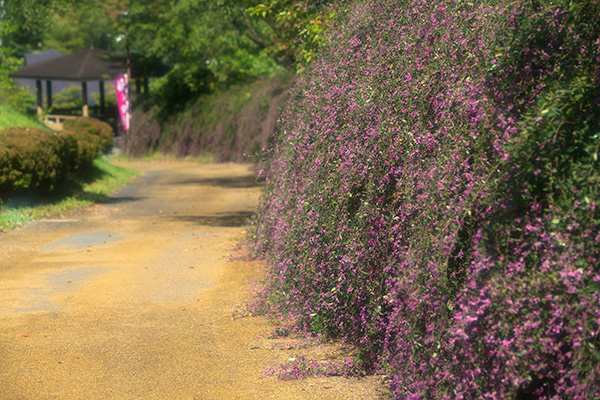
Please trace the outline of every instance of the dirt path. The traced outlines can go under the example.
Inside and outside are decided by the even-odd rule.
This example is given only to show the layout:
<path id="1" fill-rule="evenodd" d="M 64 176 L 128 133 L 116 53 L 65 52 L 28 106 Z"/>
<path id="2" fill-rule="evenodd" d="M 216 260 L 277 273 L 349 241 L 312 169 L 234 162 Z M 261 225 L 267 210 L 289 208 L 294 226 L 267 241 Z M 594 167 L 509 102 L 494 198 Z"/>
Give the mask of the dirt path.
<path id="1" fill-rule="evenodd" d="M 0 400 L 87 399 L 376 399 L 381 387 L 376 376 L 363 379 L 323 378 L 286 381 L 262 375 L 270 367 L 302 355 L 317 359 L 339 358 L 341 350 L 333 346 L 311 346 L 293 349 L 295 340 L 269 339 L 274 327 L 260 317 L 239 317 L 247 298 L 249 284 L 262 273 L 257 263 L 228 260 L 234 244 L 243 237 L 243 223 L 253 212 L 260 190 L 247 166 L 235 165 L 212 165 L 177 162 L 126 163 L 144 174 L 103 204 L 56 219 L 41 220 L 0 236 Z"/>

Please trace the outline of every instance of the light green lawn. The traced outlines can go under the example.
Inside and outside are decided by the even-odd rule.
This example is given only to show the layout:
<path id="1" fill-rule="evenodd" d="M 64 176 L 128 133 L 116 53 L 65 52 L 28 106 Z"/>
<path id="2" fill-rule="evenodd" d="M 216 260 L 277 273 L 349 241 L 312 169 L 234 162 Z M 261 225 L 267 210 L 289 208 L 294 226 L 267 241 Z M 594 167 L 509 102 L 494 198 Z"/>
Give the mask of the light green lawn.
<path id="1" fill-rule="evenodd" d="M 4 104 L 0 103 L 0 130 L 1 130 L 7 127 L 27 127 L 46 128 L 41 122 L 34 118 L 16 111 L 10 107 Z"/>

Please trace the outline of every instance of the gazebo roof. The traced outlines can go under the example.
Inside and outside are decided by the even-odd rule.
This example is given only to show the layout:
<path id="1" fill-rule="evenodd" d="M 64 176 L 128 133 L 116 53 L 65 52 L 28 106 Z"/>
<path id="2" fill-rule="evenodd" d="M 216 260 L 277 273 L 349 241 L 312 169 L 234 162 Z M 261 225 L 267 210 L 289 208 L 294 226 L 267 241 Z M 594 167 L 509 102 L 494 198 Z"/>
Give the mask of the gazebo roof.
<path id="1" fill-rule="evenodd" d="M 23 67 L 11 75 L 16 78 L 23 78 L 45 80 L 89 81 L 110 78 L 115 75 L 126 71 L 126 66 L 120 62 L 112 61 L 109 59 L 110 53 L 96 49 L 89 49 L 69 54 Z"/>

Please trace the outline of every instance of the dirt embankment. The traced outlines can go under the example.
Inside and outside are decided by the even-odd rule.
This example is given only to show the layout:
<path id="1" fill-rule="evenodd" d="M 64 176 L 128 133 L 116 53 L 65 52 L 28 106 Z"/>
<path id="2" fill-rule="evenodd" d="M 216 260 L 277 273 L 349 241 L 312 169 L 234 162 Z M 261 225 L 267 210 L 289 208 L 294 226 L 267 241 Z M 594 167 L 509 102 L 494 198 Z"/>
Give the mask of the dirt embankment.
<path id="1" fill-rule="evenodd" d="M 250 285 L 262 272 L 257 262 L 229 261 L 234 244 L 243 238 L 243 223 L 252 214 L 261 189 L 247 166 L 230 164 L 215 165 L 178 162 L 135 162 L 124 165 L 142 171 L 142 176 L 102 204 L 58 218 L 36 221 L 0 237 L 0 400 L 88 399 L 199 399 L 203 400 L 258 399 L 381 399 L 382 388 L 379 378 L 349 379 L 337 377 L 284 381 L 263 374 L 268 368 L 301 356 L 322 360 L 342 359 L 345 351 L 337 346 L 310 344 L 291 339 L 270 339 L 274 326 L 262 318 L 246 316 L 244 312 Z"/>

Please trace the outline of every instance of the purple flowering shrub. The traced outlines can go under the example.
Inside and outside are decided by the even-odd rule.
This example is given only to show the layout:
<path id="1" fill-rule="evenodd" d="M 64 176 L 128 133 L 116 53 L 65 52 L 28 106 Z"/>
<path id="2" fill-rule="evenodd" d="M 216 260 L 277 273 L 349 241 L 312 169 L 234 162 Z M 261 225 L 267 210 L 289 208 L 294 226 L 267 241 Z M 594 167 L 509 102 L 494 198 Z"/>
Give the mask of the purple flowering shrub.
<path id="1" fill-rule="evenodd" d="M 488 78 L 489 93 L 496 94 L 498 112 L 503 112 L 506 121 L 513 119 L 511 140 L 504 147 L 509 157 L 498 173 L 489 205 L 493 208 L 486 210 L 474 238 L 469 269 L 463 291 L 456 298 L 456 310 L 452 320 L 450 345 L 453 360 L 439 376 L 445 376 L 457 392 L 466 398 L 600 399 L 600 353 L 597 346 L 600 329 L 600 277 L 598 268 L 600 256 L 600 212 L 595 208 L 600 196 L 598 183 L 600 167 L 597 157 L 600 135 L 600 25 L 595 17 L 600 9 L 598 1 L 573 3 L 570 9 L 559 5 L 540 10 L 519 9 L 511 17 L 509 51 L 493 60 L 492 76 Z"/>
<path id="2" fill-rule="evenodd" d="M 267 145 L 288 95 L 287 91 L 293 80 L 293 74 L 281 72 L 270 77 L 215 93 L 204 95 L 185 110 L 164 120 L 154 107 L 144 111 L 142 106 L 138 107 L 133 117 L 132 130 L 125 135 L 125 148 L 128 155 L 139 156 L 154 151 L 158 151 L 164 154 L 173 154 L 178 157 L 193 156 L 211 156 L 215 162 L 237 161 L 242 162 L 257 161 L 252 158 Z"/>
<path id="3" fill-rule="evenodd" d="M 131 128 L 123 133 L 120 140 L 120 144 L 124 152 L 128 155 L 136 157 L 144 156 L 151 152 L 156 150 L 160 142 L 161 132 L 161 126 L 159 120 L 158 109 L 151 107 L 146 108 L 142 105 L 134 109 L 131 120 Z"/>
<path id="4" fill-rule="evenodd" d="M 293 81 L 292 74 L 280 72 L 269 78 L 265 78 L 242 86 L 230 88 L 222 93 L 205 96 L 199 99 L 193 107 L 164 124 L 162 139 L 159 147 L 162 152 L 171 152 L 178 156 L 187 156 L 210 155 L 218 162 L 236 161 L 241 162 L 249 162 L 249 156 L 254 156 L 266 146 L 288 95 L 287 90 Z"/>
<path id="5" fill-rule="evenodd" d="M 331 42 L 309 72 L 300 76 L 278 126 L 264 174 L 267 184 L 254 224 L 254 248 L 267 262 L 267 272 L 258 307 L 295 325 L 300 330 L 347 340 L 361 348 L 361 368 L 388 370 L 396 399 L 527 399 L 600 398 L 600 334 L 599 213 L 600 73 L 599 1 L 506 2 L 418 1 L 370 0 L 349 4 L 339 28 L 331 30 Z"/>
<path id="6" fill-rule="evenodd" d="M 300 356 L 295 358 L 290 358 L 287 363 L 277 366 L 272 367 L 265 371 L 265 376 L 276 376 L 281 380 L 292 380 L 305 379 L 309 377 L 328 377 L 333 376 L 356 377 L 361 375 L 361 371 L 357 369 L 351 359 L 340 362 L 324 361 L 319 361 L 312 359 L 308 359 L 304 356 Z"/>

